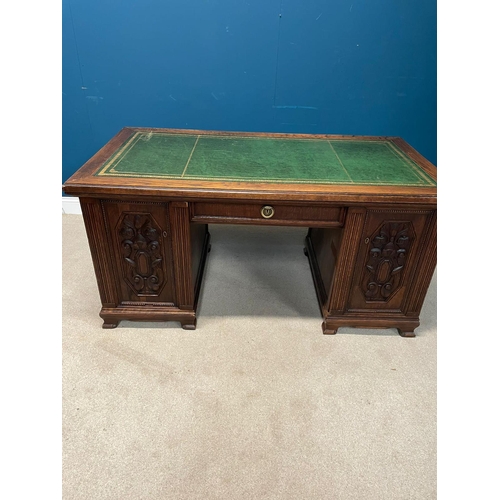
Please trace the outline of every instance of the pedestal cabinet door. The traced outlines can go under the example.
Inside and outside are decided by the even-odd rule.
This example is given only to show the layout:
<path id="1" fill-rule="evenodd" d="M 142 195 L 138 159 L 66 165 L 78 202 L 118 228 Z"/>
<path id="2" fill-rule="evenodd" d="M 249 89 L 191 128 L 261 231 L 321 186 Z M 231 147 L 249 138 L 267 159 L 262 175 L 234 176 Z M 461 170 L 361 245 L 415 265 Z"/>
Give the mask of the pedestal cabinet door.
<path id="1" fill-rule="evenodd" d="M 429 224 L 432 211 L 426 211 L 368 210 L 358 253 L 347 311 L 353 313 L 369 310 L 400 314 L 405 312 L 405 301 L 414 276 L 426 230 Z"/>
<path id="2" fill-rule="evenodd" d="M 103 205 L 108 227 L 108 239 L 111 246 L 118 288 L 122 305 L 139 305 L 146 304 L 168 306 L 174 306 L 174 292 L 172 266 L 170 234 L 167 204 L 157 203 L 131 203 L 104 201 Z"/>

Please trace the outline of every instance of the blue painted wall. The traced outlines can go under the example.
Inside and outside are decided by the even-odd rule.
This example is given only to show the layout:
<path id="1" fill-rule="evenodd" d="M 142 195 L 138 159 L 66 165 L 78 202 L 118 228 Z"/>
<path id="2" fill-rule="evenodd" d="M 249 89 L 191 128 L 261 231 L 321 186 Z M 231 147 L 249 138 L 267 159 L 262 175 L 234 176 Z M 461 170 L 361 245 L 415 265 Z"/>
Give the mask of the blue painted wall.
<path id="1" fill-rule="evenodd" d="M 432 162 L 436 164 L 436 0 L 199 0 L 63 0 L 63 182 L 124 126 L 142 126 L 225 130 L 401 136 Z"/>

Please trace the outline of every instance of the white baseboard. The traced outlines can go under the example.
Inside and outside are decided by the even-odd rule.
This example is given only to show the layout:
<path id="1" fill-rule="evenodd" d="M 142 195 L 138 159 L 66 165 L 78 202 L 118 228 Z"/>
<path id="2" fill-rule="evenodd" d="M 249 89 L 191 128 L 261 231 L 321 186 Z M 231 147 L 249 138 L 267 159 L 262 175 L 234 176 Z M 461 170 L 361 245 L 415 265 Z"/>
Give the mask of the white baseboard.
<path id="1" fill-rule="evenodd" d="M 81 215 L 82 214 L 81 207 L 79 202 L 79 198 L 75 197 L 67 197 L 63 196 L 62 199 L 62 213 L 65 214 L 77 214 Z"/>

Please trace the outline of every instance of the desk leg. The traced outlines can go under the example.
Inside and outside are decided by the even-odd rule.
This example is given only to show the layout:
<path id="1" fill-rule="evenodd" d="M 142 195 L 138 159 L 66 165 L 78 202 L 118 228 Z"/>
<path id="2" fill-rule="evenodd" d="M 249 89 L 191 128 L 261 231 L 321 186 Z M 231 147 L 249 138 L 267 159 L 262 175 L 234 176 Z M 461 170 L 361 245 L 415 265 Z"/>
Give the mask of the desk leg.
<path id="1" fill-rule="evenodd" d="M 195 330 L 197 321 L 196 318 L 193 318 L 193 320 L 185 320 L 181 321 L 181 325 L 184 330 Z"/>
<path id="2" fill-rule="evenodd" d="M 104 322 L 102 326 L 103 329 L 113 329 L 117 327 L 118 326 L 118 322 L 111 322 L 104 320 Z"/>
<path id="3" fill-rule="evenodd" d="M 334 335 L 337 333 L 338 329 L 338 327 L 328 326 L 326 319 L 322 324 L 322 326 L 323 334 L 328 335 Z"/>

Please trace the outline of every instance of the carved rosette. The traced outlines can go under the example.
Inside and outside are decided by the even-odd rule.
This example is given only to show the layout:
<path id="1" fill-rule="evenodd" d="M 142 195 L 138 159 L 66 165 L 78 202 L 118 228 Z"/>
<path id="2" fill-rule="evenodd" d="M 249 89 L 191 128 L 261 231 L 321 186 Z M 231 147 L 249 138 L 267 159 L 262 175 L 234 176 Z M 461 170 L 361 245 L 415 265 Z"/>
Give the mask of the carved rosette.
<path id="1" fill-rule="evenodd" d="M 382 301 L 387 302 L 390 298 L 400 287 L 402 275 L 414 237 L 410 222 L 385 222 L 370 238 L 371 246 L 367 262 L 364 281 L 365 285 L 365 300 L 370 301 Z"/>
<path id="2" fill-rule="evenodd" d="M 139 295 L 158 295 L 165 281 L 165 275 L 163 271 L 163 260 L 160 242 L 161 231 L 150 214 L 125 214 L 118 226 L 118 232 L 121 251 L 124 259 L 125 278 L 130 287 Z"/>

